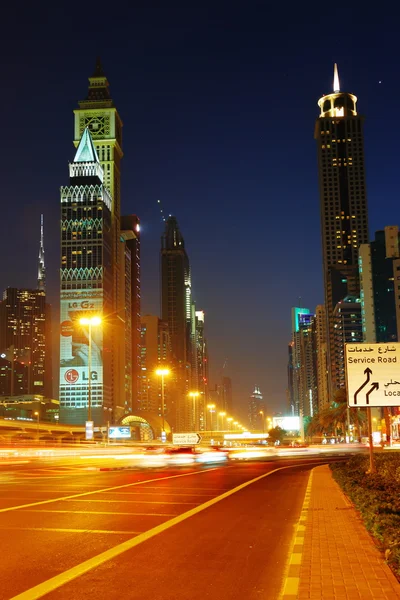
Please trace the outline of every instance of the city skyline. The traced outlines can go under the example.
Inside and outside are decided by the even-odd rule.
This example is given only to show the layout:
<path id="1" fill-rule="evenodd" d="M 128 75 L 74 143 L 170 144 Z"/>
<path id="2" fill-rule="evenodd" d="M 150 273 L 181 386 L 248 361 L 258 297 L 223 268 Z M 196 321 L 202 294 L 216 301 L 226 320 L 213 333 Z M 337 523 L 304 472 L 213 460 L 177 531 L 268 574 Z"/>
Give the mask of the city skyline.
<path id="1" fill-rule="evenodd" d="M 360 114 L 366 115 L 365 136 L 366 167 L 370 217 L 370 232 L 397 224 L 395 162 L 390 155 L 391 140 L 382 123 L 385 98 L 395 93 L 398 85 L 390 75 L 390 60 L 382 67 L 377 56 L 373 57 L 354 47 L 318 56 L 306 40 L 302 59 L 290 57 L 275 62 L 266 59 L 267 44 L 258 46 L 260 61 L 251 62 L 251 51 L 227 56 L 233 41 L 225 31 L 226 49 L 216 44 L 215 29 L 205 47 L 200 41 L 200 23 L 192 26 L 198 35 L 190 46 L 192 62 L 181 62 L 168 80 L 159 52 L 160 69 L 139 51 L 140 63 L 127 82 L 123 78 L 134 51 L 118 59 L 112 50 L 101 55 L 124 125 L 123 214 L 137 213 L 142 222 L 143 313 L 159 314 L 158 289 L 158 243 L 163 227 L 156 202 L 161 197 L 166 214 L 175 214 L 182 228 L 195 275 L 193 283 L 194 299 L 206 312 L 212 384 L 216 379 L 227 357 L 236 400 L 244 413 L 248 396 L 256 380 L 276 411 L 285 403 L 287 340 L 290 334 L 287 313 L 301 295 L 304 305 L 314 307 L 323 301 L 316 155 L 311 132 L 318 114 L 317 99 L 331 87 L 333 62 L 338 61 L 343 89 L 356 92 Z M 35 78 L 42 83 L 40 104 L 34 97 L 30 109 L 36 117 L 27 123 L 28 135 L 23 150 L 25 163 L 32 165 L 31 182 L 18 181 L 9 157 L 5 156 L 5 189 L 11 198 L 20 198 L 24 209 L 17 222 L 26 246 L 36 254 L 37 232 L 31 225 L 43 211 L 46 227 L 46 276 L 49 299 L 56 308 L 57 255 L 56 223 L 58 219 L 57 186 L 65 180 L 65 164 L 72 157 L 71 132 L 72 111 L 78 97 L 84 97 L 87 78 L 94 66 L 93 48 L 84 49 L 78 62 L 57 51 L 51 58 L 39 43 L 37 48 Z M 16 248 L 10 265 L 4 265 L 0 286 L 34 287 L 35 265 Z M 8 66 L 5 73 L 15 94 L 11 115 L 20 110 L 17 73 L 23 59 L 18 48 L 12 69 Z M 57 101 L 52 103 L 51 87 L 44 86 L 48 68 L 52 73 L 57 62 L 66 76 L 57 79 Z M 18 230 L 3 224 L 0 250 L 4 256 Z M 297 90 L 296 131 L 287 121 L 290 91 Z M 246 297 L 237 285 L 238 272 L 243 289 L 250 291 L 254 308 L 250 314 L 239 311 Z M 254 359 L 246 361 L 237 340 L 236 326 L 243 334 L 243 347 L 253 349 Z M 49 146 L 53 148 L 47 169 L 40 169 L 42 151 Z M 278 235 L 268 225 L 271 214 L 275 222 L 285 221 L 284 233 Z M 225 248 L 234 248 L 243 236 L 240 254 L 231 257 Z M 57 125 L 54 129 L 43 124 L 46 111 Z M 207 78 L 202 71 L 211 65 L 211 54 L 217 61 Z M 378 214 L 382 197 L 387 204 L 384 217 Z M 280 262 L 271 260 L 279 243 L 281 251 Z M 177 44 L 187 42 L 178 24 Z M 282 102 L 271 101 L 271 83 Z M 11 222 L 17 224 L 16 209 L 10 205 Z M 389 145 L 388 157 L 374 149 Z M 228 20 L 238 26 L 238 16 L 232 11 Z M 297 185 L 284 180 L 287 168 Z M 22 132 L 22 122 L 15 125 L 18 138 Z M 5 127 L 12 146 L 11 124 Z M 296 246 L 297 262 L 293 260 L 292 245 Z M 132 96 L 139 110 L 132 110 Z M 173 46 L 167 46 L 169 55 L 174 54 Z M 203 58 L 201 48 L 209 49 Z M 370 71 L 361 72 L 367 63 Z M 279 130 L 273 122 L 280 120 Z"/>

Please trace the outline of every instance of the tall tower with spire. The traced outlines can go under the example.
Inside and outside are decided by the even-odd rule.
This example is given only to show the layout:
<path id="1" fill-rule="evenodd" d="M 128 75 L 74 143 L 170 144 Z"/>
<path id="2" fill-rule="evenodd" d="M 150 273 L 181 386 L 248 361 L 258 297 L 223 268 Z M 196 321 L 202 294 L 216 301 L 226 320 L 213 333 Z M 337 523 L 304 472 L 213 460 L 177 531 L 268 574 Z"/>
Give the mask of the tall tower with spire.
<path id="1" fill-rule="evenodd" d="M 320 111 L 315 128 L 315 138 L 317 142 L 323 263 L 323 272 L 327 321 L 328 363 L 331 395 L 340 385 L 334 358 L 335 354 L 333 330 L 334 326 L 333 317 L 335 306 L 348 295 L 359 298 L 360 288 L 358 267 L 359 245 L 368 242 L 368 217 L 365 172 L 363 123 L 365 119 L 357 113 L 357 98 L 353 93 L 341 92 L 337 64 L 334 69 L 333 91 L 317 100 Z"/>
<path id="2" fill-rule="evenodd" d="M 114 322 L 108 346 L 114 383 L 113 395 L 115 403 L 110 419 L 117 420 L 124 414 L 129 413 L 132 405 L 130 387 L 118 374 L 124 370 L 127 379 L 131 377 L 122 363 L 131 352 L 131 342 L 124 331 L 126 295 L 125 258 L 126 245 L 121 235 L 120 219 L 121 215 L 121 161 L 123 156 L 122 145 L 122 122 L 110 93 L 109 84 L 99 57 L 97 58 L 94 72 L 90 78 L 86 98 L 78 102 L 78 108 L 74 110 L 74 146 L 78 147 L 84 131 L 88 130 L 103 173 L 103 186 L 108 191 L 111 203 L 110 215 L 111 219 L 110 230 L 111 237 L 110 246 L 111 274 L 112 278 L 111 301 L 108 314 L 113 316 Z"/>
<path id="3" fill-rule="evenodd" d="M 104 174 L 89 129 L 85 128 L 78 146 L 74 160 L 69 166 L 69 185 L 61 187 L 61 233 L 60 350 L 60 422 L 82 425 L 88 419 L 89 387 L 89 376 L 91 383 L 91 416 L 97 426 L 107 421 L 114 408 L 113 400 L 115 387 L 112 355 L 110 351 L 113 335 L 114 323 L 106 315 L 112 315 L 114 275 L 115 266 L 112 261 L 112 201 L 109 191 L 104 184 Z M 89 329 L 80 323 L 82 317 L 89 318 L 93 316 L 102 317 L 102 323 Z M 91 352 L 89 357 L 89 338 Z"/>
<path id="4" fill-rule="evenodd" d="M 46 281 L 45 274 L 46 273 L 44 257 L 45 256 L 44 247 L 44 232 L 43 217 L 43 213 L 41 216 L 40 240 L 38 262 L 38 289 L 45 292 L 46 285 Z"/>
<path id="5" fill-rule="evenodd" d="M 175 372 L 177 377 L 177 396 L 175 400 L 175 418 L 171 425 L 177 431 L 189 431 L 193 425 L 192 405 L 187 400 L 187 394 L 190 388 L 197 389 L 197 381 L 193 381 L 193 365 L 197 354 L 194 342 L 193 333 L 195 329 L 195 316 L 194 305 L 192 301 L 191 278 L 189 259 L 185 249 L 185 243 L 176 218 L 170 215 L 165 222 L 165 229 L 161 241 L 161 306 L 162 320 L 168 323 L 172 351 L 176 364 Z"/>

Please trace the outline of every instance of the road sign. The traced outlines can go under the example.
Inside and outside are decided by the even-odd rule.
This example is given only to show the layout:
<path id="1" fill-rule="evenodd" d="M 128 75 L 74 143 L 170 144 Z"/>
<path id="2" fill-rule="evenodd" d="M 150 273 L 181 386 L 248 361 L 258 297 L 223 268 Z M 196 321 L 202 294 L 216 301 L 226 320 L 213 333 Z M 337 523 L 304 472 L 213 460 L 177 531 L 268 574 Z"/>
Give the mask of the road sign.
<path id="1" fill-rule="evenodd" d="M 85 439 L 88 440 L 92 440 L 94 437 L 94 422 L 92 421 L 86 421 L 85 424 Z"/>
<path id="2" fill-rule="evenodd" d="M 131 438 L 131 428 L 128 426 L 117 426 L 113 427 L 109 427 L 108 431 L 108 435 L 109 439 Z"/>
<path id="3" fill-rule="evenodd" d="M 369 344 L 365 343 L 353 344 L 345 344 L 345 362 L 348 396 L 348 405 L 354 407 L 400 406 L 400 343 L 379 344 L 375 343 Z"/>
<path id="4" fill-rule="evenodd" d="M 200 435 L 197 433 L 176 433 L 172 434 L 172 440 L 173 444 L 191 445 L 200 443 L 201 439 L 202 439 Z"/>

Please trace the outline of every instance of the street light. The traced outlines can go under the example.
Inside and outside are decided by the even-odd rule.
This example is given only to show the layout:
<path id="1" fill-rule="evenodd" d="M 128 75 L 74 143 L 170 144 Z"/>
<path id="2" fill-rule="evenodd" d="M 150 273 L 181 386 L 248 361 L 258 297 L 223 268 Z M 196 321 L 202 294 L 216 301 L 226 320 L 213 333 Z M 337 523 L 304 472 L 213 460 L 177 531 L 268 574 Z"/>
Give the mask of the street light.
<path id="1" fill-rule="evenodd" d="M 164 410 L 164 377 L 169 375 L 170 374 L 170 370 L 166 368 L 160 368 L 156 370 L 156 375 L 161 377 L 161 393 L 162 425 L 162 432 L 161 437 L 163 442 L 166 441 L 165 431 Z"/>
<path id="2" fill-rule="evenodd" d="M 40 413 L 37 411 L 35 411 L 33 415 L 37 417 L 37 436 L 39 436 L 39 423 Z"/>
<path id="3" fill-rule="evenodd" d="M 231 431 L 232 429 L 232 425 L 233 419 L 232 417 L 228 417 L 227 420 L 227 421 L 229 425 L 228 429 Z"/>
<path id="4" fill-rule="evenodd" d="M 208 404 L 207 407 L 209 409 L 210 415 L 210 432 L 212 432 L 212 412 L 213 412 L 215 408 L 215 404 Z"/>
<path id="5" fill-rule="evenodd" d="M 262 431 L 263 435 L 265 433 L 264 418 L 264 411 L 262 410 L 260 410 L 259 413 L 262 417 Z"/>
<path id="6" fill-rule="evenodd" d="M 192 391 L 188 393 L 189 397 L 191 397 L 193 401 L 193 431 L 196 431 L 196 399 L 200 394 L 200 392 L 196 391 Z"/>
<path id="7" fill-rule="evenodd" d="M 222 432 L 224 429 L 224 417 L 226 416 L 226 412 L 220 412 L 219 415 L 221 417 L 222 423 L 222 430 L 221 428 Z"/>
<path id="8" fill-rule="evenodd" d="M 98 316 L 94 316 L 90 317 L 82 317 L 79 321 L 82 326 L 88 326 L 88 418 L 88 422 L 92 422 L 91 399 L 91 364 L 92 342 L 92 326 L 97 326 L 101 324 L 101 318 Z M 93 439 L 93 430 L 91 430 L 91 434 L 88 438 L 88 431 L 86 431 L 86 439 Z"/>

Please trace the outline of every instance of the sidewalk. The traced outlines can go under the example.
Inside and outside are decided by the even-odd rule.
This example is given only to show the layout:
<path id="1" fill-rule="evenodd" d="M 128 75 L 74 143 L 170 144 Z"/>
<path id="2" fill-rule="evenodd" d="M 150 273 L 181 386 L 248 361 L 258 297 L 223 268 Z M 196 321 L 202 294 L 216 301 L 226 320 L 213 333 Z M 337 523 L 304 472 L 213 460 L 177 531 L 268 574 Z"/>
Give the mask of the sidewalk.
<path id="1" fill-rule="evenodd" d="M 375 545 L 357 513 L 345 497 L 337 483 L 333 480 L 329 466 L 320 466 L 313 470 L 297 531 L 295 544 L 300 542 L 301 546 L 294 547 L 293 553 L 301 551 L 299 563 L 296 574 L 299 578 L 297 594 L 290 596 L 299 600 L 389 600 L 400 599 L 400 584 L 385 562 L 382 554 Z M 292 569 L 297 567 L 292 563 Z"/>

